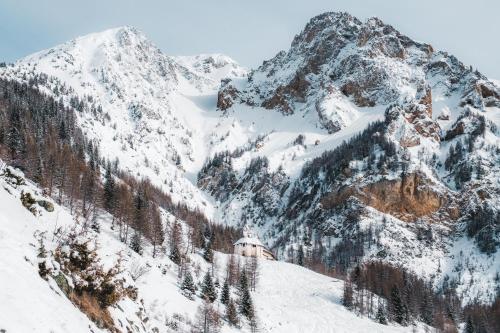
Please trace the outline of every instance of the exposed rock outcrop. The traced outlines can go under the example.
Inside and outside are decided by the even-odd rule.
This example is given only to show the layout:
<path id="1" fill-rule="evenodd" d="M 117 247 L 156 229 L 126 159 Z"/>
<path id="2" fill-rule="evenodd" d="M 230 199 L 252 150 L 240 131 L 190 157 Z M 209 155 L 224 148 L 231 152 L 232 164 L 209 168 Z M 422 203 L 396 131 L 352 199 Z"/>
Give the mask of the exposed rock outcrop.
<path id="1" fill-rule="evenodd" d="M 411 222 L 424 217 L 429 217 L 441 209 L 446 207 L 450 200 L 446 192 L 439 188 L 421 173 L 417 172 L 412 174 L 404 175 L 399 179 L 389 180 L 385 179 L 366 185 L 356 184 L 358 185 L 345 186 L 329 194 L 322 199 L 322 205 L 324 209 L 329 209 L 342 204 L 351 197 L 355 197 L 363 203 L 376 209 L 384 213 L 388 213 L 405 221 Z M 450 217 L 457 218 L 454 212 L 450 211 Z"/>

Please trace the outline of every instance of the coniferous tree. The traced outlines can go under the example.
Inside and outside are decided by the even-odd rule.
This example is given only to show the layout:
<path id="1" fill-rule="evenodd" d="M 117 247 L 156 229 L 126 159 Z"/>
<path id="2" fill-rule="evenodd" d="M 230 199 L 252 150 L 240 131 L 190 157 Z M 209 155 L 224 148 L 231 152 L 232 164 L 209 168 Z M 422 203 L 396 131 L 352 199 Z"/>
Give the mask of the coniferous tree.
<path id="1" fill-rule="evenodd" d="M 248 319 L 252 319 L 254 316 L 254 311 L 252 299 L 250 293 L 250 292 L 247 287 L 243 292 L 244 293 L 240 296 L 239 305 L 239 309 L 240 313 L 246 317 Z"/>
<path id="2" fill-rule="evenodd" d="M 24 156 L 25 144 L 24 140 L 24 136 L 22 132 L 22 126 L 20 116 L 18 112 L 12 111 L 10 114 L 9 125 L 7 133 L 6 138 L 7 147 L 9 148 L 11 160 L 14 162 L 14 165 L 17 165 Z"/>
<path id="3" fill-rule="evenodd" d="M 46 265 L 45 259 L 47 258 L 47 252 L 44 244 L 43 237 L 40 237 L 39 242 L 38 254 L 37 256 L 39 259 L 38 267 L 39 269 L 39 274 L 42 278 L 47 280 L 47 277 L 50 272 L 50 270 Z"/>
<path id="4" fill-rule="evenodd" d="M 136 230 L 133 235 L 131 241 L 130 246 L 132 250 L 139 254 L 142 254 L 142 241 L 140 233 Z"/>
<path id="5" fill-rule="evenodd" d="M 201 291 L 201 297 L 208 300 L 208 301 L 213 302 L 215 301 L 217 297 L 217 293 L 213 284 L 211 276 L 208 271 L 204 277 L 203 283 Z"/>
<path id="6" fill-rule="evenodd" d="M 103 199 L 104 207 L 108 212 L 113 213 L 115 205 L 115 195 L 116 197 L 115 181 L 113 176 L 111 172 L 111 165 L 108 161 L 108 164 L 106 168 L 104 188 L 103 191 Z"/>
<path id="7" fill-rule="evenodd" d="M 203 252 L 203 257 L 207 262 L 212 263 L 213 259 L 213 253 L 212 246 L 211 242 L 207 242 L 205 246 L 204 253 Z"/>
<path id="8" fill-rule="evenodd" d="M 239 319 L 235 304 L 234 305 L 234 301 L 230 298 L 228 301 L 226 309 L 226 318 L 230 325 L 235 326 L 239 326 Z"/>
<path id="9" fill-rule="evenodd" d="M 181 224 L 177 221 L 175 221 L 171 227 L 170 232 L 170 252 L 169 257 L 172 261 L 178 265 L 180 265 L 182 260 L 181 250 L 180 250 L 182 243 L 182 229 Z"/>
<path id="10" fill-rule="evenodd" d="M 240 274 L 240 276 L 238 286 L 238 293 L 240 296 L 245 292 L 243 291 L 248 290 L 248 280 L 245 269 L 243 269 Z"/>
<path id="11" fill-rule="evenodd" d="M 464 333 L 475 333 L 474 326 L 472 322 L 472 320 L 470 316 L 467 319 L 464 331 Z"/>
<path id="12" fill-rule="evenodd" d="M 227 306 L 230 299 L 230 291 L 228 279 L 226 279 L 224 283 L 220 298 L 221 303 Z"/>
<path id="13" fill-rule="evenodd" d="M 248 283 L 248 281 L 245 270 L 244 268 L 240 276 L 239 286 L 238 286 L 240 298 L 239 299 L 239 312 L 243 315 L 250 320 L 254 317 L 254 313 L 253 304 L 250 293 Z"/>
<path id="14" fill-rule="evenodd" d="M 304 250 L 302 245 L 301 244 L 298 250 L 297 259 L 297 264 L 301 266 L 304 266 Z"/>
<path id="15" fill-rule="evenodd" d="M 377 312 L 376 317 L 377 322 L 384 325 L 387 325 L 387 321 L 386 317 L 385 312 L 382 305 L 379 305 Z"/>
<path id="16" fill-rule="evenodd" d="M 400 324 L 405 324 L 406 315 L 405 314 L 405 307 L 402 300 L 399 288 L 396 286 L 394 286 L 391 291 L 391 314 L 395 321 Z"/>
<path id="17" fill-rule="evenodd" d="M 352 309 L 353 307 L 353 289 L 352 284 L 350 280 L 346 280 L 344 283 L 343 295 L 342 300 L 342 305 L 343 305 L 347 308 Z"/>
<path id="18" fill-rule="evenodd" d="M 179 265 L 181 262 L 181 255 L 179 250 L 177 246 L 174 244 L 171 248 L 170 254 L 169 257 L 175 264 Z"/>
<path id="19" fill-rule="evenodd" d="M 422 320 L 428 325 L 432 325 L 434 319 L 433 316 L 433 306 L 431 296 L 426 293 L 425 293 L 423 297 L 423 298 L 420 311 Z"/>
<path id="20" fill-rule="evenodd" d="M 194 299 L 193 298 L 194 293 L 195 295 L 196 289 L 191 273 L 187 271 L 184 276 L 184 277 L 183 281 L 181 285 L 181 289 L 184 295 L 190 299 Z"/>

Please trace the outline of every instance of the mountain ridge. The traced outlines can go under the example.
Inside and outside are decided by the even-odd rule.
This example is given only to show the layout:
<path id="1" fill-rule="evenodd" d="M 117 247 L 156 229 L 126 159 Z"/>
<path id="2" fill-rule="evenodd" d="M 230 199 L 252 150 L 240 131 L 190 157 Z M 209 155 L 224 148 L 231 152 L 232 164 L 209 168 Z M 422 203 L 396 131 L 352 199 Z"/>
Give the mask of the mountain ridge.
<path id="1" fill-rule="evenodd" d="M 347 255 L 339 247 L 351 238 L 362 237 L 371 224 L 380 229 L 383 240 L 360 256 L 348 260 L 383 260 L 408 267 L 430 279 L 443 259 L 449 266 L 458 265 L 453 243 L 465 241 L 473 255 L 487 262 L 488 298 L 492 295 L 495 259 L 475 253 L 478 233 L 464 233 L 478 206 L 486 203 L 494 208 L 498 201 L 498 184 L 493 177 L 500 164 L 494 154 L 499 143 L 498 134 L 500 95 L 498 86 L 451 55 L 434 49 L 428 44 L 415 42 L 375 17 L 363 22 L 346 13 L 325 13 L 312 19 L 294 39 L 289 50 L 282 52 L 248 73 L 223 55 L 171 57 L 164 54 L 132 27 L 107 30 L 99 43 L 99 34 L 76 39 L 73 46 L 86 38 L 103 47 L 89 69 L 84 62 L 91 57 L 78 50 L 74 56 L 68 50 L 72 44 L 41 53 L 46 59 L 27 57 L 2 71 L 2 76 L 26 82 L 46 73 L 39 86 L 69 105 L 74 97 L 92 99 L 98 111 L 82 110 L 79 116 L 80 125 L 90 139 L 98 141 L 109 159 L 118 158 L 123 169 L 142 177 L 147 177 L 171 193 L 175 200 L 202 211 L 211 219 L 232 225 L 253 224 L 267 243 L 284 259 L 293 260 L 300 246 L 305 246 L 312 256 L 315 251 L 324 253 L 315 257 L 327 266 L 330 257 Z M 466 276 L 451 269 L 433 278 L 437 287 L 447 275 L 456 278 L 466 294 L 466 279 L 482 278 L 477 273 Z M 422 271 L 411 252 L 400 258 L 404 247 L 402 234 L 410 241 L 412 248 L 432 269 Z M 442 239 L 428 250 L 420 233 L 433 233 Z M 355 138 L 372 122 L 378 123 L 377 131 L 368 131 L 363 142 Z M 394 200 L 394 194 L 407 190 L 411 192 L 403 201 Z M 353 138 L 348 150 L 342 143 Z M 429 206 L 417 214 L 421 203 Z M 350 211 L 360 212 L 354 221 Z M 432 225 L 434 218 L 443 225 Z M 350 269 L 354 263 L 350 262 L 343 268 Z M 355 146 L 365 147 L 353 153 Z M 493 222 L 494 236 L 498 227 Z M 340 166 L 332 158 L 343 161 Z M 471 198 L 467 205 L 462 198 Z"/>

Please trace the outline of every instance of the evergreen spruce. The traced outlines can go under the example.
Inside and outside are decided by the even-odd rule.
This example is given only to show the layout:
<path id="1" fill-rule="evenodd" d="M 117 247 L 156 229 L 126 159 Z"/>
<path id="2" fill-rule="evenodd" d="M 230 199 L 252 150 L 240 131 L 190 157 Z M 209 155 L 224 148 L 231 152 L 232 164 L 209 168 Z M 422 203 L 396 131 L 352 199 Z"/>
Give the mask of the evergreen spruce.
<path id="1" fill-rule="evenodd" d="M 139 254 L 142 254 L 142 241 L 140 233 L 136 231 L 133 235 L 131 241 L 130 246 L 132 250 Z"/>
<path id="2" fill-rule="evenodd" d="M 183 281 L 181 285 L 181 289 L 184 295 L 190 299 L 193 299 L 193 295 L 195 294 L 196 290 L 196 288 L 191 274 L 188 270 L 185 274 Z"/>
<path id="3" fill-rule="evenodd" d="M 226 318 L 230 325 L 235 326 L 237 327 L 239 324 L 239 319 L 235 304 L 234 305 L 234 301 L 231 299 L 229 299 L 227 304 L 226 311 Z"/>
<path id="4" fill-rule="evenodd" d="M 171 249 L 171 251 L 169 257 L 175 264 L 179 265 L 181 262 L 181 257 L 180 252 L 177 246 L 174 244 Z"/>
<path id="5" fill-rule="evenodd" d="M 353 307 L 353 290 L 352 283 L 348 280 L 347 279 L 344 283 L 344 287 L 342 301 L 342 305 L 349 309 L 352 309 Z"/>
<path id="6" fill-rule="evenodd" d="M 22 127 L 20 115 L 18 112 L 11 112 L 10 114 L 9 125 L 6 136 L 6 142 L 13 162 L 17 164 L 24 157 L 25 149 L 25 144 L 24 137 L 22 131 Z"/>
<path id="7" fill-rule="evenodd" d="M 201 293 L 201 297 L 208 300 L 209 302 L 213 302 L 215 301 L 217 297 L 217 293 L 214 287 L 211 276 L 210 276 L 209 272 L 207 272 L 204 277 Z"/>
<path id="8" fill-rule="evenodd" d="M 376 317 L 377 322 L 384 325 L 387 325 L 387 321 L 386 317 L 385 312 L 382 305 L 379 305 L 377 312 Z"/>
<path id="9" fill-rule="evenodd" d="M 230 299 L 230 292 L 228 280 L 226 279 L 224 283 L 220 298 L 221 303 L 227 306 Z"/>
<path id="10" fill-rule="evenodd" d="M 472 320 L 470 316 L 467 319 L 465 327 L 464 333 L 475 333 L 474 326 L 472 322 Z"/>
<path id="11" fill-rule="evenodd" d="M 213 251 L 211 246 L 212 246 L 210 242 L 207 242 L 205 246 L 204 253 L 203 252 L 203 257 L 207 262 L 212 263 L 213 259 Z"/>
<path id="12" fill-rule="evenodd" d="M 297 256 L 297 264 L 301 266 L 304 266 L 304 250 L 302 245 L 300 245 Z"/>
<path id="13" fill-rule="evenodd" d="M 400 324 L 405 324 L 406 314 L 405 307 L 402 301 L 399 289 L 397 286 L 394 286 L 391 291 L 391 299 L 392 315 L 395 321 Z"/>
<path id="14" fill-rule="evenodd" d="M 254 313 L 253 304 L 249 290 L 247 288 L 240 297 L 239 305 L 239 309 L 240 313 L 248 319 L 250 320 L 254 317 Z"/>
<path id="15" fill-rule="evenodd" d="M 239 286 L 238 286 L 240 298 L 239 299 L 239 312 L 243 315 L 248 319 L 251 320 L 254 316 L 253 302 L 252 301 L 248 285 L 248 281 L 245 270 L 242 270 L 240 277 Z"/>
<path id="16" fill-rule="evenodd" d="M 46 280 L 49 273 L 50 273 L 50 269 L 47 268 L 45 259 L 47 258 L 47 252 L 42 237 L 40 237 L 39 242 L 38 255 L 39 261 L 38 266 L 39 270 L 39 274 L 42 278 Z"/>
<path id="17" fill-rule="evenodd" d="M 115 181 L 111 172 L 111 164 L 108 162 L 106 169 L 105 178 L 104 188 L 103 191 L 104 207 L 108 212 L 112 213 L 115 205 L 115 190 L 116 192 L 115 185 Z"/>
<path id="18" fill-rule="evenodd" d="M 434 317 L 433 314 L 433 304 L 430 295 L 425 295 L 424 294 L 423 299 L 420 311 L 421 313 L 421 317 L 424 322 L 429 325 L 432 325 Z"/>

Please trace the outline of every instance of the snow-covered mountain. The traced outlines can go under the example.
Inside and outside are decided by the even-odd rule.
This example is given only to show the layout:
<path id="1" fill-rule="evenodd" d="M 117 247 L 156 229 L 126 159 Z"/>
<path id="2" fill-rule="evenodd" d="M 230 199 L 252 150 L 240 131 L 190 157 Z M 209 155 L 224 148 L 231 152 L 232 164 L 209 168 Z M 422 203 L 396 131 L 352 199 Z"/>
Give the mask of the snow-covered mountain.
<path id="1" fill-rule="evenodd" d="M 262 226 L 262 231 L 283 257 L 292 258 L 301 244 L 308 248 L 312 257 L 320 257 L 332 266 L 350 267 L 360 260 L 382 260 L 407 267 L 433 281 L 437 286 L 451 279 L 468 300 L 473 298 L 490 299 L 496 294 L 499 256 L 494 249 L 499 243 L 500 226 L 498 209 L 500 205 L 498 171 L 500 91 L 495 83 L 445 52 L 434 50 L 430 45 L 414 41 L 375 17 L 363 22 L 346 13 L 325 13 L 312 19 L 294 39 L 288 52 L 282 51 L 249 74 L 247 82 L 225 80 L 219 92 L 218 107 L 228 115 L 236 114 L 243 109 L 269 109 L 299 123 L 302 135 L 280 149 L 281 161 L 277 160 L 266 148 L 275 144 L 270 133 L 257 148 L 261 153 L 244 153 L 216 159 L 201 171 L 199 185 L 227 205 L 223 212 L 227 220 L 252 222 Z M 250 160 L 249 155 L 269 158 L 257 161 L 238 171 L 241 160 Z M 320 138 L 312 128 L 330 134 Z M 366 239 L 376 238 L 375 244 L 366 245 Z M 485 210 L 490 218 L 477 218 Z M 362 135 L 352 136 L 362 129 L 366 129 Z M 382 121 L 371 126 L 366 125 L 376 120 Z"/>
<path id="2" fill-rule="evenodd" d="M 128 290 L 135 290 L 134 296 L 125 296 L 109 311 L 115 330 L 98 327 L 90 319 L 92 312 L 83 313 L 69 301 L 70 295 L 68 291 L 78 282 L 78 273 L 69 276 L 58 255 L 65 238 L 82 227 L 80 219 L 43 194 L 42 190 L 16 170 L 3 168 L 0 172 L 0 254 L 2 258 L 0 281 L 3 285 L 0 318 L 0 329 L 9 332 L 116 332 L 190 332 L 196 328 L 197 309 L 202 302 L 200 298 L 190 299 L 184 296 L 179 287 L 177 265 L 164 254 L 152 258 L 150 246 L 146 248 L 143 255 L 139 255 L 118 239 L 117 234 L 110 227 L 109 215 L 103 215 L 100 220 L 102 228 L 99 234 L 91 231 L 79 235 L 77 241 L 63 250 L 83 256 L 83 249 L 88 248 L 97 253 L 97 261 L 106 269 L 112 268 L 119 260 L 121 271 L 116 280 L 122 279 Z M 256 310 L 259 314 L 259 327 L 262 332 L 391 332 L 408 332 L 410 328 L 393 325 L 384 326 L 366 317 L 360 317 L 343 307 L 341 303 L 343 281 L 318 274 L 302 267 L 282 262 L 261 260 L 259 264 L 258 288 L 253 294 Z M 223 281 L 228 255 L 216 253 L 216 266 L 206 263 L 200 254 L 191 254 L 189 266 L 193 269 L 195 283 L 201 282 L 206 271 L 212 271 L 218 280 Z M 222 328 L 222 333 L 250 331 L 245 323 L 240 327 L 233 327 L 225 323 Z M 39 276 L 39 263 L 44 263 L 50 270 L 51 278 L 46 281 Z M 28 194 L 37 201 L 28 207 L 22 197 Z M 414 328 L 419 332 L 424 332 L 425 326 L 420 324 Z M 165 223 L 169 223 L 173 216 L 165 216 Z M 215 306 L 222 308 L 222 304 L 217 300 Z M 45 249 L 42 256 L 41 243 Z"/>
<path id="3" fill-rule="evenodd" d="M 175 201 L 200 210 L 217 223 L 241 226 L 245 223 L 254 225 L 265 242 L 275 250 L 281 259 L 293 259 L 300 247 L 304 247 L 309 258 L 343 271 L 364 260 L 380 260 L 404 267 L 430 280 L 439 289 L 443 282 L 456 285 L 467 301 L 474 299 L 490 300 L 496 292 L 500 256 L 496 249 L 500 241 L 500 181 L 497 176 L 500 168 L 500 88 L 496 83 L 447 53 L 413 40 L 375 18 L 363 22 L 346 13 L 325 13 L 312 19 L 294 39 L 288 51 L 283 51 L 249 72 L 224 55 L 204 55 L 185 57 L 168 57 L 135 28 L 125 27 L 85 36 L 24 58 L 0 71 L 2 77 L 24 82 L 33 82 L 42 90 L 78 110 L 78 123 L 87 138 L 98 143 L 103 157 L 119 161 L 120 168 L 138 177 L 146 177 L 169 193 Z"/>
<path id="4" fill-rule="evenodd" d="M 149 178 L 169 191 L 175 201 L 188 203 L 191 207 L 206 211 L 210 217 L 213 213 L 207 199 L 186 179 L 186 174 L 196 174 L 207 154 L 205 127 L 212 116 L 207 111 L 207 105 L 211 105 L 211 97 L 218 88 L 221 77 L 239 78 L 247 72 L 228 57 L 221 55 L 202 55 L 194 57 L 170 57 L 165 55 L 140 32 L 134 28 L 122 27 L 78 38 L 62 45 L 29 56 L 19 61 L 3 75 L 29 80 L 40 74 L 40 86 L 58 98 L 79 109 L 78 99 L 85 101 L 88 109 L 78 113 L 78 121 L 86 136 L 100 145 L 103 155 L 111 160 L 118 159 L 121 167 L 135 175 Z"/>

